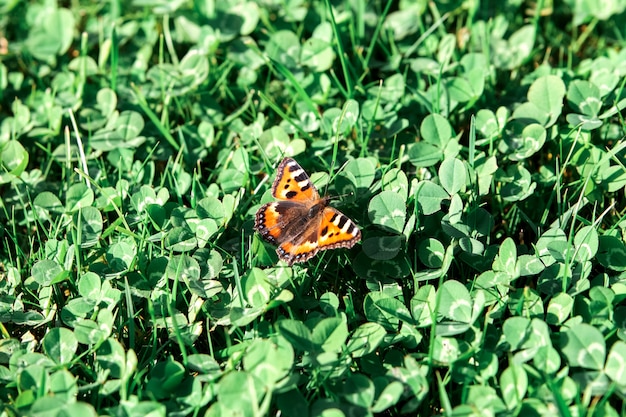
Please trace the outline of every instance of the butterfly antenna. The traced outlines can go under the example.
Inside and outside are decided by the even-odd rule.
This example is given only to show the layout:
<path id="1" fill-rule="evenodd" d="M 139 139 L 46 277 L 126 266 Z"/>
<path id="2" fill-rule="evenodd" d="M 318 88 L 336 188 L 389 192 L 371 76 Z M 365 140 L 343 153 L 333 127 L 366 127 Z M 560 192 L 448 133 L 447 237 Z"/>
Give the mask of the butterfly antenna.
<path id="1" fill-rule="evenodd" d="M 354 196 L 356 194 L 353 192 L 349 192 L 351 193 L 346 193 L 338 195 L 330 196 L 329 195 L 329 200 L 339 200 L 343 198 L 344 197 L 350 196 Z"/>

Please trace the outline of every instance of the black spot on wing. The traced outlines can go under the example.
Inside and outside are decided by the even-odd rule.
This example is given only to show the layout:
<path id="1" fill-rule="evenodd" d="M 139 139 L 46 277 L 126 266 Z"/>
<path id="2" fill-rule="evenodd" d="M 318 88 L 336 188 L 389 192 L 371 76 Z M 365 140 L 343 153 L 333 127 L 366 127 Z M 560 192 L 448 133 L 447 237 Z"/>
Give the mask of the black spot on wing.
<path id="1" fill-rule="evenodd" d="M 301 182 L 305 181 L 309 179 L 308 175 L 303 171 L 295 177 L 295 179 L 297 182 Z"/>
<path id="2" fill-rule="evenodd" d="M 258 231 L 262 238 L 268 242 L 273 244 L 277 244 L 277 241 L 273 235 L 272 237 L 271 231 L 266 225 L 266 212 L 273 203 L 270 203 L 265 205 L 258 210 L 256 214 L 255 219 L 254 229 Z"/>
<path id="3" fill-rule="evenodd" d="M 339 215 L 339 223 L 338 225 L 339 229 L 343 229 L 344 225 L 350 220 L 344 215 Z M 333 223 L 334 221 L 334 220 L 337 215 L 336 213 L 333 217 Z"/>

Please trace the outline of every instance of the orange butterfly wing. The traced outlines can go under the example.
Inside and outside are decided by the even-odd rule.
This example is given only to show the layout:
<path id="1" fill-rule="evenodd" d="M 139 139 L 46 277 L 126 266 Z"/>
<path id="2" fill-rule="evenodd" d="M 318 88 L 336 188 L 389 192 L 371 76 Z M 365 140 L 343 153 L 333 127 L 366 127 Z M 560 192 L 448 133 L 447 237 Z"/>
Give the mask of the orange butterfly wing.
<path id="1" fill-rule="evenodd" d="M 291 265 L 296 262 L 303 262 L 309 259 L 321 250 L 343 247 L 350 248 L 360 240 L 361 233 L 357 226 L 346 216 L 337 210 L 328 206 L 329 197 L 320 198 L 319 194 L 306 173 L 298 163 L 291 158 L 285 158 L 278 166 L 277 175 L 272 187 L 272 195 L 280 201 L 265 204 L 257 211 L 255 219 L 255 228 L 265 240 L 278 246 L 277 251 L 279 258 Z"/>
<path id="2" fill-rule="evenodd" d="M 277 252 L 280 258 L 284 260 L 290 265 L 296 262 L 303 262 L 311 258 L 320 251 L 342 247 L 349 248 L 353 247 L 361 238 L 361 233 L 358 227 L 346 216 L 334 208 L 323 206 L 328 203 L 323 198 L 319 204 L 322 205 L 322 212 L 318 217 L 315 223 L 315 227 L 308 228 L 298 239 L 286 240 L 278 247 Z"/>
<path id="3" fill-rule="evenodd" d="M 306 202 L 310 203 L 320 198 L 319 193 L 302 167 L 292 158 L 284 158 L 277 168 L 277 175 L 272 187 L 272 195 L 279 200 Z"/>

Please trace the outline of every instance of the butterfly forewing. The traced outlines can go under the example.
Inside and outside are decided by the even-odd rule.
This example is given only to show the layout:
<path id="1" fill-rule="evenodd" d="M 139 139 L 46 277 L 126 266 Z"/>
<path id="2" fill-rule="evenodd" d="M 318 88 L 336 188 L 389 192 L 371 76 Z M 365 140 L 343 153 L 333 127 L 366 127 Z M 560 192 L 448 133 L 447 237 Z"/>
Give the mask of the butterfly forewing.
<path id="1" fill-rule="evenodd" d="M 272 195 L 279 200 L 302 201 L 313 201 L 319 199 L 319 194 L 304 169 L 292 158 L 285 158 L 279 165 L 277 169 L 277 175 L 272 188 Z"/>
<path id="2" fill-rule="evenodd" d="M 319 231 L 318 243 L 321 250 L 342 247 L 350 248 L 361 239 L 361 232 L 354 222 L 337 210 L 331 207 L 324 208 L 322 225 Z"/>
<path id="3" fill-rule="evenodd" d="M 303 262 L 309 259 L 321 250 L 343 247 L 350 248 L 360 240 L 361 232 L 352 220 L 335 209 L 328 206 L 329 197 L 321 198 L 309 177 L 296 161 L 290 158 L 285 158 L 278 166 L 277 175 L 272 187 L 272 194 L 278 201 L 265 204 L 257 211 L 255 219 L 255 228 L 265 240 L 278 246 L 276 251 L 280 258 L 290 265 L 296 262 Z"/>

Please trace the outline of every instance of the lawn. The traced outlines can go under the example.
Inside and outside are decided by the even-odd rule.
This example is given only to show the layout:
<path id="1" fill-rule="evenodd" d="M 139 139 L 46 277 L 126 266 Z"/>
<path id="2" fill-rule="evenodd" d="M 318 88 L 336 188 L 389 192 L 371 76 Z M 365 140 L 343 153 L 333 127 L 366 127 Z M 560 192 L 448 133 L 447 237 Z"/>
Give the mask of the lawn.
<path id="1" fill-rule="evenodd" d="M 392 1 L 336 0 L 38 1 L 0 0 L 0 416 L 355 416 L 626 416 L 626 121 L 626 2 L 622 0 L 438 0 Z"/>

